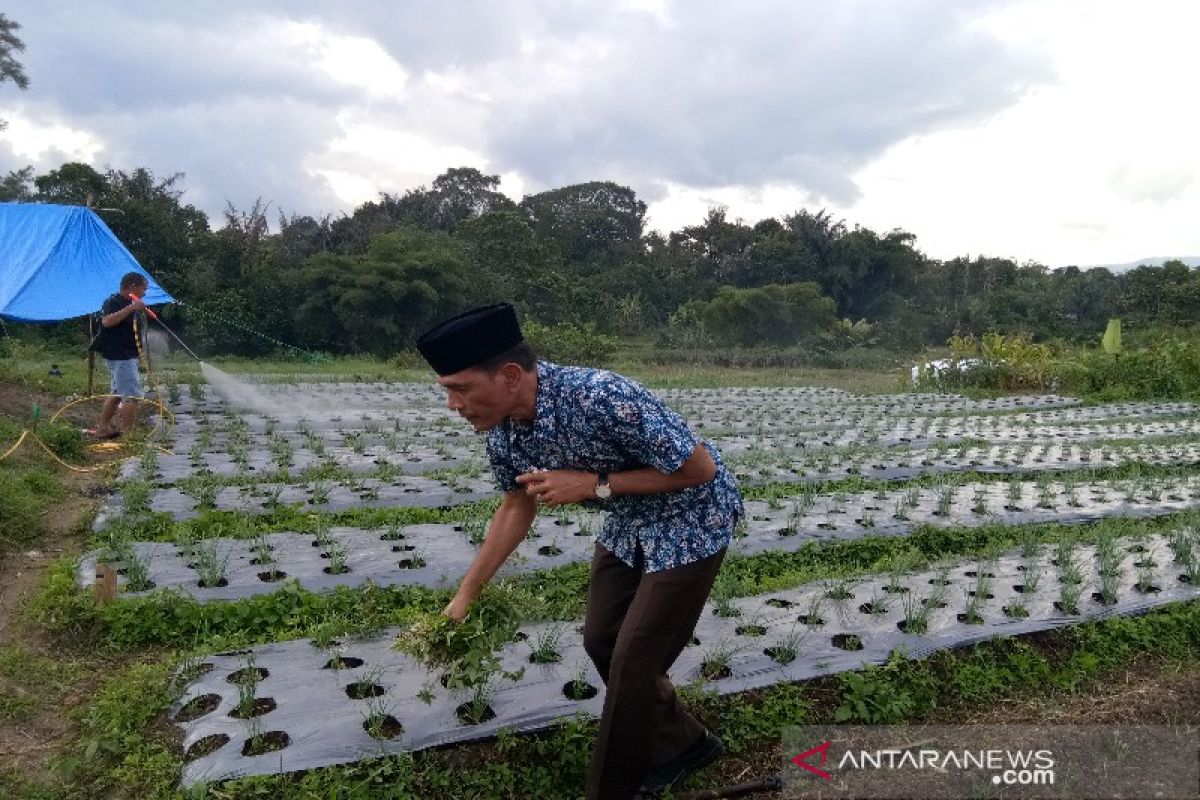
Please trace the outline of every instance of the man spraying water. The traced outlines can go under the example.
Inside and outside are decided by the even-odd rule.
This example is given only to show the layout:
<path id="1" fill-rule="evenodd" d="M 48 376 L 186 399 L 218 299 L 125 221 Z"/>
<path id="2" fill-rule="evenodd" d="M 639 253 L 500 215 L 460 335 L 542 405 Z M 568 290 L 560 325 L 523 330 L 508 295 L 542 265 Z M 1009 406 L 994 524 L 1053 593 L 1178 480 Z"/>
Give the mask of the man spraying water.
<path id="1" fill-rule="evenodd" d="M 139 375 L 140 357 L 144 349 L 145 318 L 146 306 L 140 299 L 149 286 L 145 276 L 137 272 L 129 272 L 122 277 L 118 293 L 111 295 L 104 303 L 101 310 L 101 329 L 89 348 L 100 353 L 110 374 L 110 397 L 106 398 L 96 428 L 89 431 L 94 437 L 106 439 L 117 437 L 132 430 L 136 423 L 139 402 L 144 396 Z M 119 423 L 113 425 L 119 409 Z"/>

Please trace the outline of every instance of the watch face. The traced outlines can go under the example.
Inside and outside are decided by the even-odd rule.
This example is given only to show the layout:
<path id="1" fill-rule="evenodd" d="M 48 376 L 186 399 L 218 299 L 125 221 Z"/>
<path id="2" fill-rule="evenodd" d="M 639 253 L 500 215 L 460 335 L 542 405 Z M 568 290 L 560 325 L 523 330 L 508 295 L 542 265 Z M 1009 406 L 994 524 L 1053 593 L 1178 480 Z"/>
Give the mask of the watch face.
<path id="1" fill-rule="evenodd" d="M 597 485 L 595 492 L 596 496 L 601 499 L 607 499 L 611 497 L 612 493 L 611 487 L 607 484 Z"/>

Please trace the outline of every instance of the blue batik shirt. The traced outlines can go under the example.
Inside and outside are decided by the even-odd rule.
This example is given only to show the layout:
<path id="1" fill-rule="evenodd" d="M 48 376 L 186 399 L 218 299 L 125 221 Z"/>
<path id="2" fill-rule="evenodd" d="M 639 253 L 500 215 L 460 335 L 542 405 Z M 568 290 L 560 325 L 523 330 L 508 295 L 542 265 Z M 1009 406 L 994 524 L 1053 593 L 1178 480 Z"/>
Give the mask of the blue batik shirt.
<path id="1" fill-rule="evenodd" d="M 535 413 L 533 423 L 507 419 L 487 433 L 487 452 L 500 491 L 523 489 L 516 476 L 539 469 L 614 473 L 649 466 L 667 475 L 678 470 L 691 455 L 698 443 L 702 443 L 714 460 L 718 472 L 709 483 L 672 492 L 644 495 L 615 495 L 607 501 L 588 500 L 584 506 L 609 512 L 596 540 L 628 565 L 635 566 L 637 545 L 641 546 L 644 571 L 651 572 L 681 566 L 711 556 L 728 545 L 735 527 L 744 510 L 735 479 L 712 444 L 698 439 L 680 416 L 639 383 L 608 371 L 538 362 Z"/>

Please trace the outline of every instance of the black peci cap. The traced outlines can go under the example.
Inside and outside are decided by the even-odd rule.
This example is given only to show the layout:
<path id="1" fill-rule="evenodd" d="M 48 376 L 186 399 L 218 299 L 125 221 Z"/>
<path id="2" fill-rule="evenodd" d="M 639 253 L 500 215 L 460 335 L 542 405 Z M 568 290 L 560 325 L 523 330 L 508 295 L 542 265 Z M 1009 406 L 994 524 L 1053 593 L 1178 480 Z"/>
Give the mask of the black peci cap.
<path id="1" fill-rule="evenodd" d="M 475 366 L 508 350 L 524 340 L 513 307 L 510 303 L 500 303 L 471 310 L 444 321 L 421 335 L 416 344 L 420 353 L 438 374 L 444 376 Z"/>

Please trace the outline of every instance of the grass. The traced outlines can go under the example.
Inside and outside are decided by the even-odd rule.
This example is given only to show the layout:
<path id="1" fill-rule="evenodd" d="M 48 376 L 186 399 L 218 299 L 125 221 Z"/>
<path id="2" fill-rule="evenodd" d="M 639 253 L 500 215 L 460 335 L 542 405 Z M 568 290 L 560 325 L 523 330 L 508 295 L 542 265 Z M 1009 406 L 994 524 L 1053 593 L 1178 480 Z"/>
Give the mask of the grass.
<path id="1" fill-rule="evenodd" d="M 961 718 L 981 706 L 1085 694 L 1109 681 L 1112 675 L 1137 659 L 1151 659 L 1163 669 L 1193 670 L 1200 651 L 1200 602 L 1173 605 L 1139 617 L 1116 618 L 1022 639 L 1000 639 L 960 651 L 942 652 L 922 662 L 899 659 L 846 676 L 722 697 L 689 686 L 682 689 L 683 703 L 706 724 L 719 731 L 732 756 L 744 759 L 777 748 L 784 725 L 833 723 L 841 714 L 848 722 L 865 718 L 901 722 Z M 590 756 L 594 721 L 566 718 L 545 732 L 525 737 L 503 732 L 493 744 L 400 755 L 290 775 L 258 777 L 209 786 L 205 796 L 217 800 L 402 797 L 507 797 L 574 798 L 580 789 Z M 110 795 L 183 800 L 174 785 L 181 761 L 169 739 L 150 722 L 165 711 L 174 696 L 168 678 L 169 664 L 134 664 L 109 679 L 83 714 L 82 732 L 76 744 L 76 765 L 67 778 L 45 778 L 47 783 L 7 775 L 0 783 L 14 799 Z M 91 759 L 81 757 L 95 743 Z"/>
<path id="2" fill-rule="evenodd" d="M 49 504 L 65 496 L 65 491 L 55 473 L 46 465 L 11 459 L 0 463 L 0 552 L 23 548 L 39 540 L 45 533 L 44 515 Z"/>
<path id="3" fill-rule="evenodd" d="M 0 767 L 0 796 L 28 800 L 116 797 L 183 798 L 175 787 L 181 762 L 177 744 L 163 715 L 180 688 L 169 676 L 188 655 L 309 636 L 328 646 L 347 635 L 437 618 L 450 593 L 415 587 L 364 587 L 314 595 L 285 580 L 273 594 L 206 605 L 169 592 L 120 600 L 100 610 L 74 584 L 74 560 L 57 561 L 25 613 L 25 621 L 62 646 L 52 659 L 18 648 L 0 648 L 0 721 L 26 719 L 35 711 L 26 694 L 34 681 L 60 692 L 94 674 L 106 675 L 78 715 L 77 732 L 56 772 L 26 777 Z M 686 706 L 721 734 L 732 753 L 748 758 L 777 749 L 780 727 L 798 722 L 923 720 L 1016 698 L 1089 691 L 1111 671 L 1147 655 L 1188 665 L 1200 654 L 1200 604 L 1191 602 L 1135 618 L 1107 620 L 1021 641 L 999 641 L 917 662 L 897 661 L 842 677 L 719 698 L 694 686 L 681 688 Z M 535 736 L 501 735 L 491 744 L 383 758 L 292 775 L 255 778 L 211 786 L 196 795 L 216 799 L 340 797 L 576 797 L 591 753 L 594 721 L 570 718 Z M 1032 543 L 1052 553 L 1056 544 L 1098 542 L 1142 530 L 1161 531 L 1196 523 L 1197 514 L 1177 514 L 1155 520 L 1108 520 L 1084 525 L 986 526 L 972 529 L 919 527 L 910 537 L 867 537 L 725 560 L 714 601 L 732 609 L 734 598 L 820 581 L 834 588 L 867 573 L 906 573 L 917 563 L 955 557 L 985 560 L 998 550 Z M 504 642 L 512 620 L 561 622 L 579 618 L 586 595 L 586 563 L 525 575 L 494 593 L 467 627 L 441 630 L 470 723 L 484 717 L 497 666 L 487 660 L 492 647 Z M 494 501 L 446 510 L 379 509 L 315 515 L 284 507 L 258 517 L 210 510 L 183 524 L 159 514 L 121 521 L 106 538 L 193 543 L 222 535 L 253 540 L 279 530 L 327 533 L 333 524 L 386 529 L 419 522 L 459 522 L 478 539 Z M 849 371 L 797 370 L 707 370 L 629 365 L 628 372 L 654 386 L 797 385 L 828 379 L 855 391 L 891 391 L 895 377 Z M 333 363 L 218 361 L 228 371 L 277 369 L 280 381 L 315 372 L 332 379 L 430 379 L 425 370 L 403 370 L 385 361 L 340 359 Z M 891 491 L 1005 478 L 963 475 L 892 482 L 845 479 L 821 486 L 821 492 Z M 774 647 L 779 664 L 796 658 L 809 631 L 797 623 L 789 634 L 755 644 Z M 1141 480 L 1186 474 L 1181 469 L 1119 467 L 1097 473 Z M 364 728 L 379 739 L 389 706 L 364 702 Z M 528 643 L 544 662 L 558 655 L 556 636 Z M 796 485 L 774 484 L 748 493 L 769 500 L 796 491 Z M 184 384 L 199 377 L 193 365 L 177 364 L 175 379 Z M 125 485 L 136 501 L 144 507 L 147 487 Z M 733 655 L 717 646 L 713 660 L 728 667 Z M 917 628 L 924 609 L 912 604 L 905 612 Z M 276 446 L 276 461 L 291 466 L 289 449 Z M 111 661 L 104 672 L 95 672 L 96 653 Z M 845 601 L 823 602 L 841 613 Z M 915 604 L 915 591 L 898 599 Z M 252 687 L 242 701 L 253 704 Z"/>

